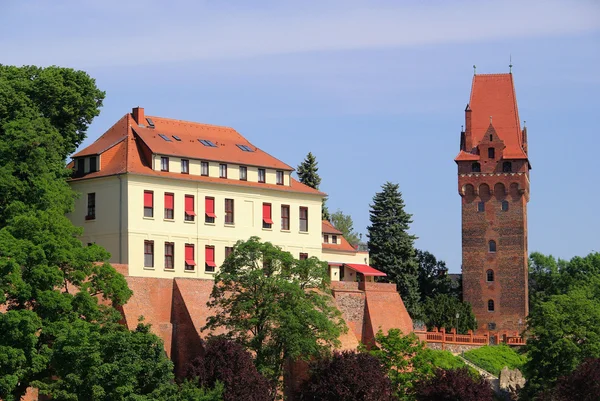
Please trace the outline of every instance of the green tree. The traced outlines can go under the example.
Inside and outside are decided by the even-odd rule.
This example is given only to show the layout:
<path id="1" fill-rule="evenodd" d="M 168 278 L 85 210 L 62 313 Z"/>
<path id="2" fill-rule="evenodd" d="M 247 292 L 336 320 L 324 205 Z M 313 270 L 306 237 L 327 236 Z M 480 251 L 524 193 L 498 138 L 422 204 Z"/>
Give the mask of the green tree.
<path id="1" fill-rule="evenodd" d="M 370 220 L 371 224 L 368 228 L 368 242 L 371 264 L 377 269 L 386 273 L 389 281 L 396 283 L 404 303 L 408 311 L 413 318 L 419 318 L 421 314 L 419 302 L 418 271 L 418 265 L 415 255 L 414 241 L 417 237 L 408 233 L 410 227 L 412 215 L 407 213 L 404 209 L 405 205 L 398 184 L 386 182 L 383 186 L 381 191 L 374 196 L 370 211 Z"/>
<path id="2" fill-rule="evenodd" d="M 318 173 L 318 163 L 315 156 L 310 151 L 306 157 L 303 161 L 297 168 L 297 172 L 300 182 L 314 189 L 318 190 L 321 183 L 321 178 Z M 330 214 L 328 208 L 326 204 L 327 198 L 324 198 L 322 205 L 322 219 L 326 220 L 330 220 Z"/>
<path id="3" fill-rule="evenodd" d="M 416 258 L 419 266 L 418 275 L 420 298 L 421 302 L 425 302 L 426 299 L 433 297 L 439 294 L 448 294 L 458 296 L 456 289 L 448 275 L 448 270 L 444 261 L 436 259 L 434 255 L 428 252 L 416 249 Z"/>
<path id="4" fill-rule="evenodd" d="M 470 304 L 459 300 L 457 298 L 447 294 L 439 294 L 431 298 L 427 298 L 423 306 L 423 321 L 429 330 L 436 326 L 438 329 L 445 328 L 448 332 L 452 328 L 456 328 L 458 333 L 465 334 L 470 330 L 475 330 L 478 326 Z"/>
<path id="5" fill-rule="evenodd" d="M 131 332 L 116 324 L 120 317 L 114 306 L 123 305 L 132 296 L 124 277 L 108 264 L 109 254 L 99 246 L 84 247 L 77 238 L 82 232 L 65 217 L 65 213 L 72 211 L 75 197 L 66 180 L 70 173 L 65 167 L 65 158 L 83 141 L 88 125 L 99 112 L 105 94 L 96 88 L 94 80 L 83 72 L 64 68 L 12 67 L 0 65 L 0 209 L 0 308 L 6 311 L 0 316 L 0 399 L 19 401 L 29 387 L 36 386 L 56 400 L 73 399 L 79 394 L 94 394 L 101 400 L 104 394 L 113 394 L 110 399 L 121 399 L 115 394 L 151 394 L 168 386 L 172 377 L 171 366 L 157 337 L 143 330 Z M 116 361 L 112 354 L 119 354 L 124 360 Z M 112 370 L 114 376 L 109 378 L 104 369 Z"/>
<path id="6" fill-rule="evenodd" d="M 360 240 L 358 234 L 354 230 L 352 217 L 349 215 L 345 215 L 342 211 L 338 209 L 335 213 L 331 214 L 330 220 L 334 227 L 342 232 L 347 241 L 354 246 L 358 244 Z"/>
<path id="7" fill-rule="evenodd" d="M 286 360 L 308 359 L 326 354 L 331 347 L 339 344 L 338 336 L 346 329 L 340 313 L 335 307 L 328 289 L 329 280 L 326 265 L 314 257 L 301 261 L 294 259 L 292 255 L 269 243 L 263 243 L 255 236 L 246 241 L 238 241 L 232 253 L 224 262 L 215 278 L 215 282 L 208 305 L 214 311 L 203 330 L 227 329 L 227 336 L 237 341 L 253 353 L 258 370 L 273 383 L 278 383 Z"/>

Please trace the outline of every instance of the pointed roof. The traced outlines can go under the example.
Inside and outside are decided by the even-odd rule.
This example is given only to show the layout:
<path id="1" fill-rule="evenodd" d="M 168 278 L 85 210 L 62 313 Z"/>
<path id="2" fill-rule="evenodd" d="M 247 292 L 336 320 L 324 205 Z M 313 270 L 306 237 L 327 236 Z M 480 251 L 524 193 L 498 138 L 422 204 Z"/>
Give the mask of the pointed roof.
<path id="1" fill-rule="evenodd" d="M 293 168 L 251 144 L 248 140 L 232 128 L 150 116 L 155 128 L 142 127 L 136 122 L 132 114 L 128 113 L 120 119 L 91 145 L 73 155 L 73 159 L 86 156 L 100 155 L 100 170 L 71 180 L 75 181 L 127 173 L 132 174 L 165 177 L 181 180 L 233 185 L 245 187 L 255 187 L 280 191 L 308 193 L 323 196 L 324 193 L 307 186 L 290 177 L 290 185 L 280 185 L 179 173 L 153 170 L 144 153 L 144 146 L 155 154 L 262 167 L 291 171 Z M 199 139 L 212 141 L 218 147 L 208 147 L 200 143 Z M 236 145 L 245 145 L 253 151 L 245 151 Z M 166 135 L 171 141 L 166 141 L 159 136 Z M 179 137 L 181 141 L 176 140 L 174 136 Z M 73 161 L 67 167 L 73 167 Z"/>
<path id="2" fill-rule="evenodd" d="M 522 148 L 522 137 L 513 77 L 511 73 L 502 74 L 478 74 L 473 77 L 470 99 L 468 107 L 471 111 L 471 133 L 474 146 L 480 143 L 489 128 L 491 115 L 496 134 L 505 142 L 504 158 L 528 159 Z"/>

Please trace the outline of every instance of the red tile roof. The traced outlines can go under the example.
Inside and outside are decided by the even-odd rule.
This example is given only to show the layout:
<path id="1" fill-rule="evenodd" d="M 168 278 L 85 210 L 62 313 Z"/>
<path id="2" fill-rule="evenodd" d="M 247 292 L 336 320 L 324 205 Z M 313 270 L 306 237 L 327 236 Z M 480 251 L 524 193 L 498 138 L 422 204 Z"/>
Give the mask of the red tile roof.
<path id="1" fill-rule="evenodd" d="M 492 123 L 498 135 L 505 142 L 504 158 L 527 158 L 522 148 L 522 137 L 515 90 L 512 73 L 505 74 L 478 74 L 474 76 L 469 104 L 471 110 L 471 132 L 474 146 L 480 143 L 490 125 L 490 115 L 492 118 Z"/>
<path id="2" fill-rule="evenodd" d="M 102 154 L 100 171 L 87 174 L 83 177 L 71 179 L 75 181 L 127 173 L 131 174 L 166 177 L 183 180 L 261 188 L 290 192 L 307 193 L 324 196 L 324 193 L 307 186 L 290 177 L 290 185 L 279 185 L 178 173 L 157 171 L 153 170 L 144 156 L 143 149 L 146 145 L 152 152 L 161 154 L 258 166 L 290 171 L 291 167 L 252 145 L 236 131 L 230 128 L 169 119 L 151 116 L 155 125 L 155 129 L 139 127 L 131 114 L 127 114 L 116 123 L 92 144 L 74 155 L 73 158 L 91 155 Z M 197 139 L 209 139 L 220 147 L 210 148 L 201 144 Z M 237 144 L 249 146 L 255 152 L 245 152 L 238 148 Z M 172 142 L 165 141 L 157 135 L 164 134 L 170 137 Z M 176 135 L 182 138 L 180 143 L 171 136 Z M 68 167 L 74 166 L 72 161 Z"/>
<path id="3" fill-rule="evenodd" d="M 342 235 L 343 233 L 339 230 L 334 227 L 328 220 L 323 220 L 322 223 L 322 233 L 327 234 L 333 234 Z"/>
<path id="4" fill-rule="evenodd" d="M 368 265 L 362 264 L 343 264 L 346 266 L 366 276 L 387 276 L 387 274 L 383 272 L 377 270 L 373 268 Z"/>

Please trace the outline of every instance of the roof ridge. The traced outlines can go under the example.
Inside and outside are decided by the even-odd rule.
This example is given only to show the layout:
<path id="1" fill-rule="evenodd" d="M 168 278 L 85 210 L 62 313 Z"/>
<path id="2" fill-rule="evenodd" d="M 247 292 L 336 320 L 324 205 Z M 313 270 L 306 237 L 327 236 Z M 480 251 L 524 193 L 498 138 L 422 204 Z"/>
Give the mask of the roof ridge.
<path id="1" fill-rule="evenodd" d="M 475 74 L 474 77 L 477 76 L 512 76 L 512 73 L 486 73 L 482 74 Z"/>
<path id="2" fill-rule="evenodd" d="M 185 120 L 156 116 L 147 116 L 147 118 L 156 118 L 164 120 L 167 120 L 180 123 L 185 123 L 195 125 L 211 127 L 216 128 L 223 128 L 232 130 L 239 134 L 239 132 L 234 128 L 229 126 L 204 123 Z"/>

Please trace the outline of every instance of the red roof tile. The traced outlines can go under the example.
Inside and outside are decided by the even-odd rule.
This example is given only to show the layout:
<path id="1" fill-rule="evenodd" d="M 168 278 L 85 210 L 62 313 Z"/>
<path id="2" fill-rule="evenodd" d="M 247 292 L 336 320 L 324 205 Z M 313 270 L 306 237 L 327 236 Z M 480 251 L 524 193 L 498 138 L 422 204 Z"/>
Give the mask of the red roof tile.
<path id="1" fill-rule="evenodd" d="M 471 133 L 474 147 L 478 145 L 487 131 L 490 124 L 490 115 L 492 118 L 492 123 L 498 135 L 505 142 L 504 158 L 528 158 L 522 149 L 521 130 L 516 97 L 512 73 L 507 74 L 478 74 L 473 77 L 472 87 L 469 105 L 471 112 Z"/>
<path id="2" fill-rule="evenodd" d="M 337 229 L 327 220 L 323 220 L 322 223 L 322 233 L 327 234 L 335 234 L 342 235 L 343 233 Z"/>
<path id="3" fill-rule="evenodd" d="M 373 268 L 368 265 L 362 264 L 343 264 L 346 266 L 366 276 L 387 276 L 387 274 Z"/>
<path id="4" fill-rule="evenodd" d="M 102 154 L 100 171 L 87 174 L 83 177 L 71 179 L 75 181 L 108 176 L 124 173 L 165 177 L 183 180 L 269 189 L 281 191 L 307 193 L 324 196 L 324 193 L 307 186 L 290 177 L 290 185 L 279 185 L 178 173 L 157 171 L 152 169 L 143 156 L 144 143 L 154 152 L 185 157 L 261 166 L 290 171 L 291 167 L 250 144 L 249 142 L 233 129 L 150 116 L 155 125 L 155 129 L 139 127 L 131 114 L 127 114 L 90 146 L 77 153 L 73 157 Z M 224 146 L 217 148 L 207 148 L 196 139 L 207 139 Z M 237 144 L 248 145 L 255 152 L 245 152 L 238 148 Z M 173 142 L 168 142 L 159 137 L 160 133 L 168 135 Z M 177 142 L 171 135 L 178 135 L 183 141 Z M 211 150 L 219 157 L 209 157 Z M 180 150 L 173 146 L 182 145 Z M 194 143 L 188 143 L 194 137 Z M 70 162 L 69 167 L 74 165 Z"/>

